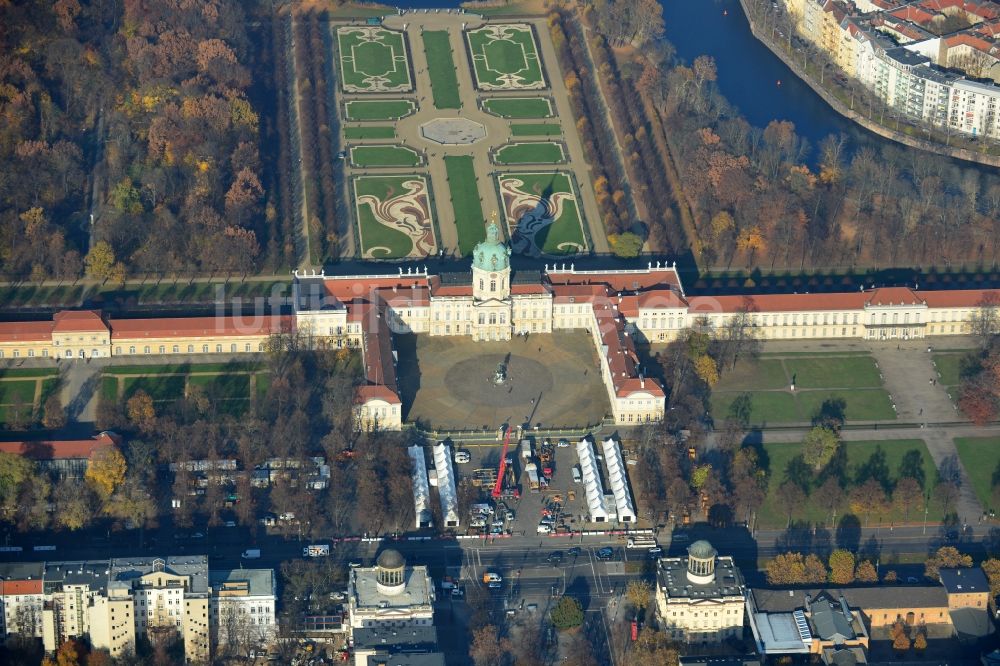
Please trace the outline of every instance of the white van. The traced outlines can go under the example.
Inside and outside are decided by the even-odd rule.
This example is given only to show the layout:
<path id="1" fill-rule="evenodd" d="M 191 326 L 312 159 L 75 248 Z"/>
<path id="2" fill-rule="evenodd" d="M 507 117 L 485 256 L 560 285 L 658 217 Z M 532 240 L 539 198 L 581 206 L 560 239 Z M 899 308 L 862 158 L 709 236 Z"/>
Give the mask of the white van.
<path id="1" fill-rule="evenodd" d="M 574 465 L 572 468 L 572 477 L 574 483 L 582 483 L 582 473 L 579 465 Z"/>
<path id="2" fill-rule="evenodd" d="M 548 523 L 540 523 L 537 527 L 537 534 L 548 534 L 552 532 L 552 525 Z"/>

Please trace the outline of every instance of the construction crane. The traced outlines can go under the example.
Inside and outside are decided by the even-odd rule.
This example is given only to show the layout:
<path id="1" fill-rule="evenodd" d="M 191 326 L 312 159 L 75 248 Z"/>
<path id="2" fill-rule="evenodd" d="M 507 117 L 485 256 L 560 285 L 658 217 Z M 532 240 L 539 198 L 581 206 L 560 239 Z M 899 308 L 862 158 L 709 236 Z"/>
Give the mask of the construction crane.
<path id="1" fill-rule="evenodd" d="M 502 449 L 497 477 L 491 495 L 495 500 L 500 498 L 502 493 L 504 478 L 507 465 L 507 458 L 509 442 L 513 428 L 507 425 L 504 439 Z"/>

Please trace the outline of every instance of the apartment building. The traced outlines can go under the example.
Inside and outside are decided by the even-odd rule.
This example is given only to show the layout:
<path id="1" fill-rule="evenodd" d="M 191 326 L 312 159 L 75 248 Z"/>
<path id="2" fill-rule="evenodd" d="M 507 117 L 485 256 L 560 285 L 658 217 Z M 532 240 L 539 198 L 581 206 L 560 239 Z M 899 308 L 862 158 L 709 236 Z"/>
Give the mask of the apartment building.
<path id="1" fill-rule="evenodd" d="M 276 582 L 273 569 L 235 569 L 231 570 L 209 571 L 210 599 L 209 610 L 212 632 L 212 645 L 219 646 L 229 645 L 247 647 L 270 642 L 276 634 Z"/>

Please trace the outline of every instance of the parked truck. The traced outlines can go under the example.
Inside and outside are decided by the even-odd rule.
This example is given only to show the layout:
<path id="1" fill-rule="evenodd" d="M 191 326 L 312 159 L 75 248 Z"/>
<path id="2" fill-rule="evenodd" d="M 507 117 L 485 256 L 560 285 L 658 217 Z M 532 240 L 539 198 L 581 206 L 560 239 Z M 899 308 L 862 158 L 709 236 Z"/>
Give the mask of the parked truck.
<path id="1" fill-rule="evenodd" d="M 330 555 L 330 546 L 325 544 L 318 544 L 316 545 L 309 545 L 303 548 L 303 557 L 325 557 Z"/>
<path id="2" fill-rule="evenodd" d="M 528 477 L 530 487 L 532 491 L 538 491 L 540 483 L 536 465 L 533 463 L 528 463 L 525 467 L 525 471 Z"/>
<path id="3" fill-rule="evenodd" d="M 521 440 L 520 444 L 521 450 L 521 456 L 523 460 L 527 460 L 531 459 L 533 455 L 532 444 L 530 438 L 526 438 Z"/>
<path id="4" fill-rule="evenodd" d="M 244 559 L 259 559 L 261 556 L 261 549 L 248 549 L 243 552 L 241 556 Z"/>

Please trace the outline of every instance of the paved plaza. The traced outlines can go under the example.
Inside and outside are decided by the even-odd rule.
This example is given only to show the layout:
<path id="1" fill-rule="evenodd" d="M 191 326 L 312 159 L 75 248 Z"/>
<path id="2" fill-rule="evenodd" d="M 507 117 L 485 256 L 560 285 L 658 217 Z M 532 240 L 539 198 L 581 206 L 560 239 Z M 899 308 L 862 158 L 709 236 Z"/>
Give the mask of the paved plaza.
<path id="1" fill-rule="evenodd" d="M 505 422 L 540 424 L 544 427 L 583 426 L 599 422 L 609 411 L 609 402 L 601 379 L 592 340 L 584 332 L 559 332 L 518 337 L 509 342 L 476 342 L 464 337 L 432 337 L 425 335 L 395 336 L 399 360 L 398 373 L 405 420 L 443 429 L 494 428 Z M 497 386 L 493 381 L 497 367 L 502 361 L 507 367 L 507 381 Z"/>

